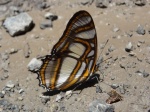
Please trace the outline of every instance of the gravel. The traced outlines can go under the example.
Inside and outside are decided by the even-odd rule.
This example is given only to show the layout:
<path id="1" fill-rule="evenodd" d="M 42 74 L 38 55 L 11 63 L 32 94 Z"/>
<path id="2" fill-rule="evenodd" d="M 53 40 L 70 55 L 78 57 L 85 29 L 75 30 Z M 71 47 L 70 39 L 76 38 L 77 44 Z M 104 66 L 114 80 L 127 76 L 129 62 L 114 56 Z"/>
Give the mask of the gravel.
<path id="1" fill-rule="evenodd" d="M 125 0 L 127 1 L 119 0 L 103 0 L 65 1 L 31 0 L 0 0 L 0 75 L 0 111 L 5 112 L 48 112 L 46 111 L 55 112 L 84 112 L 88 111 L 97 112 L 109 110 L 109 112 L 116 111 L 116 112 L 121 111 L 129 112 L 136 111 L 145 112 L 149 111 L 150 105 L 149 96 L 150 92 L 149 81 L 150 49 L 149 44 L 150 40 L 149 36 L 150 32 L 149 25 L 149 5 L 148 0 Z M 73 91 L 70 89 L 61 93 L 53 91 L 47 92 L 43 88 L 38 86 L 37 74 L 33 73 L 27 70 L 35 71 L 39 69 L 42 62 L 37 59 L 32 57 L 39 57 L 45 55 L 50 55 L 50 51 L 61 36 L 69 19 L 78 9 L 85 9 L 90 13 L 94 21 L 97 33 L 98 46 L 97 53 L 97 57 L 99 60 L 95 63 L 100 63 L 99 69 L 96 73 L 100 74 L 100 78 L 104 77 L 99 83 L 100 86 L 95 86 L 92 81 L 85 84 L 86 87 L 80 87 Z M 8 18 L 15 18 L 25 13 L 26 13 L 31 17 L 32 23 L 35 24 L 23 33 L 13 34 L 18 38 L 11 38 L 12 36 L 7 33 L 3 26 Z M 123 96 L 123 100 L 110 105 L 106 103 L 108 96 L 107 92 L 113 89 Z M 45 22 L 46 21 L 51 21 L 49 27 L 44 26 L 45 30 L 40 29 L 40 23 Z M 13 29 L 23 23 L 24 18 L 17 18 L 21 20 L 21 24 L 17 22 L 15 26 L 9 26 Z M 107 38 L 109 41 L 104 48 Z M 39 94 L 44 94 L 43 97 L 39 97 Z M 61 16 L 61 20 L 57 18 Z M 69 68 L 63 65 L 68 70 Z M 102 50 L 104 51 L 100 54 Z"/>

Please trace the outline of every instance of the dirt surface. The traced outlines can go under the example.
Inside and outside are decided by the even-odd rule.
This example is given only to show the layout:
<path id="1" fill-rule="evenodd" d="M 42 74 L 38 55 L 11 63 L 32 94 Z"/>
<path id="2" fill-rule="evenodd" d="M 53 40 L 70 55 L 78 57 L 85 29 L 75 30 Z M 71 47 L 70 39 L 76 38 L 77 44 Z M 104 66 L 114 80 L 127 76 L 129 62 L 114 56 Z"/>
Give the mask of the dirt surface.
<path id="1" fill-rule="evenodd" d="M 59 0 L 47 1 L 49 7 L 42 9 L 35 7 L 42 2 L 38 1 L 40 2 L 35 3 L 32 1 L 24 1 L 27 2 L 31 2 L 28 6 L 22 5 L 18 6 L 19 8 L 23 8 L 33 19 L 35 26 L 31 31 L 23 35 L 12 37 L 9 34 L 2 26 L 0 29 L 0 53 L 9 56 L 7 60 L 3 63 L 8 63 L 4 71 L 4 67 L 0 67 L 0 93 L 4 95 L 0 100 L 6 100 L 13 105 L 17 105 L 18 111 L 23 112 L 70 112 L 88 112 L 89 104 L 96 99 L 106 101 L 110 95 L 106 94 L 113 89 L 110 85 L 118 85 L 115 89 L 123 98 L 123 100 L 112 104 L 115 108 L 115 112 L 149 112 L 150 110 L 150 39 L 150 3 L 147 2 L 144 6 L 130 5 L 115 5 L 115 3 L 110 3 L 107 8 L 100 8 L 96 7 L 94 1 L 92 4 L 82 5 L 81 2 L 75 0 L 69 1 L 70 0 L 63 1 Z M 94 85 L 98 85 L 99 85 L 102 90 L 102 93 L 96 93 L 96 88 L 93 84 L 92 86 L 85 86 L 80 94 L 74 94 L 69 98 L 64 98 L 59 102 L 55 101 L 59 93 L 55 94 L 50 94 L 49 100 L 45 100 L 44 98 L 40 98 L 40 94 L 47 91 L 43 88 L 38 86 L 39 82 L 37 79 L 37 74 L 28 71 L 27 66 L 33 57 L 43 56 L 50 53 L 51 49 L 62 35 L 67 23 L 74 13 L 80 10 L 85 10 L 89 12 L 93 18 L 96 27 L 98 42 L 98 54 L 103 57 L 105 61 L 101 65 L 101 70 L 100 77 L 104 76 L 104 80 Z M 40 29 L 40 24 L 45 20 L 44 15 L 48 12 L 58 15 L 58 19 L 53 22 L 53 28 Z M 27 44 L 28 42 L 30 55 L 28 58 L 25 58 L 24 53 L 24 48 Z M 4 112 L 15 111 L 11 108 L 8 108 L 1 104 L 0 107 L 0 111 Z M 7 7 L 14 6 L 18 3 L 16 0 L 10 2 L 0 6 L 5 6 Z M 15 86 L 9 90 L 4 89 L 9 81 L 12 81 Z M 145 34 L 141 35 L 136 32 L 139 25 L 145 30 Z M 131 42 L 133 46 L 130 52 L 125 51 L 126 45 Z M 1 21 L 8 17 L 9 14 L 7 10 L 7 15 L 5 12 L 1 13 Z M 109 41 L 101 54 L 102 47 L 109 38 Z M 12 48 L 16 50 L 16 52 L 11 53 Z M 23 89 L 23 92 L 19 93 L 19 89 Z M 76 90 L 75 93 L 81 90 Z M 109 59 L 109 57 L 113 57 Z"/>

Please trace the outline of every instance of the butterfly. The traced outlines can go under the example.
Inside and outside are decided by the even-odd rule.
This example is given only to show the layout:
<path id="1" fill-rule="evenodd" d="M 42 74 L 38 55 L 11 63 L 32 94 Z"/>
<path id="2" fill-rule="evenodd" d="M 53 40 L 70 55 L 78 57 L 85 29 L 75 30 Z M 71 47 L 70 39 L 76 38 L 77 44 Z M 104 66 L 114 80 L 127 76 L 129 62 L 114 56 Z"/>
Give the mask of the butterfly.
<path id="1" fill-rule="evenodd" d="M 44 87 L 49 91 L 58 90 L 63 90 L 68 89 L 68 88 L 77 84 L 81 84 L 85 82 L 91 78 L 95 72 L 96 68 L 97 53 L 97 38 L 95 26 L 93 20 L 91 16 L 87 11 L 82 10 L 75 13 L 68 23 L 64 32 L 62 36 L 58 41 L 53 47 L 50 55 L 46 55 L 42 60 L 43 63 L 38 71 L 38 78 L 40 83 L 38 84 Z"/>

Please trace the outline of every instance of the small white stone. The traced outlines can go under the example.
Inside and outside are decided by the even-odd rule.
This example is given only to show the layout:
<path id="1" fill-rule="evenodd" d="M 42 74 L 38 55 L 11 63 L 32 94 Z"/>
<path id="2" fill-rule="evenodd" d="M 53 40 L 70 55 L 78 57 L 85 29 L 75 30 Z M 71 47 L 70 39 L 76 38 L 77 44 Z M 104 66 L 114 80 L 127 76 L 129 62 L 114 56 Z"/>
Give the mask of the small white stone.
<path id="1" fill-rule="evenodd" d="M 22 90 L 21 88 L 19 91 L 20 94 L 24 92 L 23 88 Z"/>
<path id="2" fill-rule="evenodd" d="M 116 27 L 112 30 L 115 32 L 118 32 L 119 30 L 120 29 Z"/>
<path id="3" fill-rule="evenodd" d="M 65 95 L 67 97 L 65 98 L 70 98 L 72 95 L 72 90 L 68 90 L 70 91 L 67 91 Z"/>
<path id="4" fill-rule="evenodd" d="M 64 97 L 62 95 L 58 94 L 55 101 L 57 102 L 61 102 L 59 101 Z"/>
<path id="5" fill-rule="evenodd" d="M 24 99 L 21 97 L 16 98 L 20 101 L 22 101 Z"/>
<path id="6" fill-rule="evenodd" d="M 35 58 L 33 58 L 29 63 L 27 66 L 28 70 L 32 71 L 36 71 L 37 70 L 41 67 L 42 63 L 42 61 L 38 60 Z"/>
<path id="7" fill-rule="evenodd" d="M 46 99 L 50 99 L 50 97 L 48 96 L 46 96 L 42 94 L 40 94 L 39 97 L 42 98 Z"/>
<path id="8" fill-rule="evenodd" d="M 12 48 L 10 50 L 10 54 L 12 54 L 18 52 L 18 49 Z"/>
<path id="9" fill-rule="evenodd" d="M 131 51 L 133 47 L 132 43 L 130 42 L 126 45 L 125 49 L 127 52 Z"/>
<path id="10" fill-rule="evenodd" d="M 48 19 L 49 19 L 49 17 L 53 15 L 53 14 L 49 12 L 45 14 L 45 18 Z"/>
<path id="11" fill-rule="evenodd" d="M 3 92 L 1 93 L 5 95 L 6 92 L 5 91 L 1 91 Z"/>

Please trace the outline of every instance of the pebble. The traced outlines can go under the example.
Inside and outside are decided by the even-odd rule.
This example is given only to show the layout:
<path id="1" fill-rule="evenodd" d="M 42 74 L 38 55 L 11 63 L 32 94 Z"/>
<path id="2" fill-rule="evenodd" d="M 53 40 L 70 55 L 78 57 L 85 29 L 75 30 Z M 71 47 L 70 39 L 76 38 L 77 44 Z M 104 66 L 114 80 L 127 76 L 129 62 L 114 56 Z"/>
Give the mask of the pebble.
<path id="1" fill-rule="evenodd" d="M 23 97 L 19 97 L 17 98 L 19 101 L 23 101 Z"/>
<path id="2" fill-rule="evenodd" d="M 126 4 L 125 1 L 121 0 L 116 0 L 115 2 L 116 6 L 125 5 Z"/>
<path id="3" fill-rule="evenodd" d="M 58 102 L 60 102 L 64 97 L 60 94 L 59 93 L 56 97 L 55 101 Z"/>
<path id="4" fill-rule="evenodd" d="M 150 74 L 146 72 L 144 72 L 143 75 L 144 78 L 148 77 Z"/>
<path id="5" fill-rule="evenodd" d="M 130 32 L 127 32 L 124 34 L 128 37 L 132 37 L 133 35 L 133 31 L 128 31 Z"/>
<path id="6" fill-rule="evenodd" d="M 121 61 L 120 66 L 121 68 L 126 69 L 126 64 L 122 62 Z"/>
<path id="7" fill-rule="evenodd" d="M 41 0 L 41 4 L 40 2 L 37 7 L 41 10 L 45 9 L 51 6 L 46 2 L 42 1 Z"/>
<path id="8" fill-rule="evenodd" d="M 130 42 L 126 45 L 125 50 L 127 52 L 128 52 L 132 51 L 133 47 L 132 43 Z"/>
<path id="9" fill-rule="evenodd" d="M 50 20 L 53 21 L 58 19 L 58 16 L 49 12 L 45 14 L 45 18 Z"/>
<path id="10" fill-rule="evenodd" d="M 110 86 L 114 89 L 118 88 L 120 86 L 117 84 L 113 84 Z"/>
<path id="11" fill-rule="evenodd" d="M 70 98 L 72 95 L 72 90 L 69 90 L 68 92 L 67 90 L 65 94 L 66 98 Z"/>
<path id="12" fill-rule="evenodd" d="M 99 8 L 107 8 L 109 4 L 109 0 L 96 0 L 95 3 L 96 7 Z"/>
<path id="13" fill-rule="evenodd" d="M 29 63 L 27 66 L 28 70 L 33 71 L 34 71 L 38 70 L 41 66 L 42 65 L 42 61 L 40 61 L 35 58 L 33 58 Z"/>
<path id="14" fill-rule="evenodd" d="M 144 6 L 146 4 L 146 0 L 134 0 L 135 5 L 140 6 Z"/>
<path id="15" fill-rule="evenodd" d="M 134 56 L 135 58 L 136 54 L 136 53 L 132 51 L 129 53 L 129 56 Z"/>
<path id="16" fill-rule="evenodd" d="M 113 76 L 111 76 L 111 80 L 115 80 L 116 78 Z"/>
<path id="17" fill-rule="evenodd" d="M 3 89 L 1 93 L 5 95 L 5 91 Z"/>
<path id="18" fill-rule="evenodd" d="M 114 51 L 115 49 L 115 47 L 113 45 L 109 47 L 108 50 L 110 52 Z"/>
<path id="19" fill-rule="evenodd" d="M 139 35 L 144 35 L 145 33 L 145 29 L 140 25 L 139 25 L 136 31 Z"/>
<path id="20" fill-rule="evenodd" d="M 43 104 L 46 104 L 49 100 L 50 102 L 50 96 L 41 95 L 38 97 L 40 97 Z"/>
<path id="21" fill-rule="evenodd" d="M 52 22 L 51 20 L 46 20 L 48 21 L 45 21 L 40 24 L 40 28 L 42 29 L 51 28 L 53 27 Z"/>
<path id="22" fill-rule="evenodd" d="M 6 87 L 10 88 L 14 88 L 15 86 L 15 85 L 11 80 L 7 82 Z"/>
<path id="23" fill-rule="evenodd" d="M 150 74 L 145 71 L 144 69 L 139 69 L 141 70 L 138 70 L 134 73 L 138 73 L 138 75 L 143 76 L 145 78 L 149 76 Z"/>
<path id="24" fill-rule="evenodd" d="M 83 5 L 91 5 L 93 2 L 93 0 L 82 0 L 81 3 Z"/>
<path id="25" fill-rule="evenodd" d="M 20 12 L 20 11 L 19 7 L 14 6 L 10 6 L 9 9 L 9 16 L 15 16 L 19 14 Z"/>
<path id="26" fill-rule="evenodd" d="M 116 27 L 112 30 L 115 32 L 118 32 L 120 29 Z"/>
<path id="27" fill-rule="evenodd" d="M 114 112 L 115 107 L 113 105 L 105 103 L 104 101 L 98 100 L 94 100 L 94 101 L 90 103 L 88 108 L 88 112 Z"/>
<path id="28" fill-rule="evenodd" d="M 31 30 L 33 27 L 34 26 L 32 18 L 27 14 L 29 13 L 22 13 L 20 14 L 16 15 L 18 16 L 14 16 L 6 18 L 6 19 L 3 24 L 3 25 L 9 33 L 11 36 L 17 36 L 21 34 L 26 33 L 26 32 Z"/>
<path id="29" fill-rule="evenodd" d="M 11 47 L 9 54 L 13 54 L 18 52 L 18 49 L 12 48 Z"/>
<path id="30" fill-rule="evenodd" d="M 19 90 L 19 94 L 21 94 L 25 91 L 22 89 L 21 89 Z"/>
<path id="31" fill-rule="evenodd" d="M 137 47 L 140 47 L 141 45 L 141 43 L 139 43 L 138 42 Z"/>

